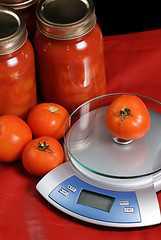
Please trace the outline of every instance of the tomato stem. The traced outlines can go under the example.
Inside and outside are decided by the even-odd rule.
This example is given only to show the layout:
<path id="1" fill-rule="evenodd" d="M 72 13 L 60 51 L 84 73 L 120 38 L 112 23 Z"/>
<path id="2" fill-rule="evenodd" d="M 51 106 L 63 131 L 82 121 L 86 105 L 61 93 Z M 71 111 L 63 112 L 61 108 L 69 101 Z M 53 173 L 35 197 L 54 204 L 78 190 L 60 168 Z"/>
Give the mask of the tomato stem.
<path id="1" fill-rule="evenodd" d="M 119 126 L 127 116 L 132 116 L 133 118 L 133 115 L 131 113 L 129 108 L 125 108 L 121 109 L 119 114 L 118 115 L 113 112 L 113 114 L 117 116 L 121 116 L 122 117 L 120 123 L 117 125 Z"/>
<path id="2" fill-rule="evenodd" d="M 52 106 L 51 107 L 50 105 L 49 110 L 51 113 L 55 113 L 59 111 L 58 110 L 56 107 Z"/>
<path id="3" fill-rule="evenodd" d="M 55 153 L 51 150 L 50 145 L 47 144 L 46 141 L 47 138 L 43 139 L 45 140 L 40 140 L 38 143 L 38 150 L 41 151 L 45 151 L 49 153 L 53 153 L 53 154 Z"/>

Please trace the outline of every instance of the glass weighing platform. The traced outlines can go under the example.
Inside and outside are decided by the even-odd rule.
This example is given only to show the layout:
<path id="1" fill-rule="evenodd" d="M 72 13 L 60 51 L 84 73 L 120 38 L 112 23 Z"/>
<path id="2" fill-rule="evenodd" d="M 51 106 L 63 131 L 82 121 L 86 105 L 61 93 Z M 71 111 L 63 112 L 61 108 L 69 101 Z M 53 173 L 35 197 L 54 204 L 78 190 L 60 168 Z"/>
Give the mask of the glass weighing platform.
<path id="1" fill-rule="evenodd" d="M 151 98 L 139 95 L 146 105 L 149 111 L 151 119 L 150 129 L 145 136 L 128 144 L 121 144 L 114 141 L 112 136 L 106 126 L 106 112 L 110 103 L 117 97 L 123 94 L 122 93 L 104 95 L 91 100 L 85 103 L 75 110 L 70 117 L 66 125 L 64 140 L 64 145 L 66 162 L 51 171 L 39 181 L 36 187 L 42 196 L 54 206 L 65 213 L 83 221 L 103 226 L 120 227 L 138 227 L 154 225 L 161 222 L 160 210 L 156 193 L 161 190 L 161 103 Z"/>

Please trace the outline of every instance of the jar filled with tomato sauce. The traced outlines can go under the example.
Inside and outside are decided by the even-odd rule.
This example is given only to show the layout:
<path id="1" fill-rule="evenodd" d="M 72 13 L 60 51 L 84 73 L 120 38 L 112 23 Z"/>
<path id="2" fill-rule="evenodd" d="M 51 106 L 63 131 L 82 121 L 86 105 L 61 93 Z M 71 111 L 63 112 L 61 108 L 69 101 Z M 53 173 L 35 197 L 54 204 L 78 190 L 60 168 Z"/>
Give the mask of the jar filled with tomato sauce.
<path id="1" fill-rule="evenodd" d="M 26 27 L 28 32 L 28 36 L 31 41 L 33 41 L 34 34 L 36 30 L 36 9 L 38 2 L 38 0 L 0 0 L 0 5 L 7 6 L 5 7 L 10 7 L 18 11 L 22 14 L 25 19 L 26 23 Z"/>
<path id="2" fill-rule="evenodd" d="M 37 7 L 37 30 L 34 39 L 34 45 L 36 53 L 36 58 L 38 74 L 38 85 L 42 101 L 50 102 L 54 102 L 64 106 L 70 113 L 74 110 L 81 104 L 90 99 L 103 94 L 106 92 L 106 82 L 104 62 L 103 39 L 102 33 L 96 21 L 95 11 L 93 2 L 90 0 L 41 0 Z"/>
<path id="3" fill-rule="evenodd" d="M 32 107 L 37 104 L 36 82 L 35 73 L 35 60 L 33 48 L 30 42 L 27 37 L 27 32 L 24 18 L 22 16 L 20 13 L 8 7 L 0 6 L 0 115 L 6 114 L 10 114 L 18 116 L 26 120 L 28 114 Z"/>

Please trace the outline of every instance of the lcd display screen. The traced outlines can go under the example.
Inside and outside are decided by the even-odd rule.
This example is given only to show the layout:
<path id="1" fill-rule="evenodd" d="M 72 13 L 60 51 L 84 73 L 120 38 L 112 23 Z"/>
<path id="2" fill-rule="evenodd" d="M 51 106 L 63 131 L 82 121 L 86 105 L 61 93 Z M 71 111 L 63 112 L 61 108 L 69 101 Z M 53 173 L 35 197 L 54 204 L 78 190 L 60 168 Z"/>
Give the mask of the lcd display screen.
<path id="1" fill-rule="evenodd" d="M 80 204 L 87 206 L 88 206 L 102 210 L 109 212 L 110 212 L 112 206 L 115 199 L 115 198 L 108 196 L 104 195 L 89 191 L 85 190 L 81 190 L 83 191 L 81 192 L 79 197 L 77 203 Z"/>

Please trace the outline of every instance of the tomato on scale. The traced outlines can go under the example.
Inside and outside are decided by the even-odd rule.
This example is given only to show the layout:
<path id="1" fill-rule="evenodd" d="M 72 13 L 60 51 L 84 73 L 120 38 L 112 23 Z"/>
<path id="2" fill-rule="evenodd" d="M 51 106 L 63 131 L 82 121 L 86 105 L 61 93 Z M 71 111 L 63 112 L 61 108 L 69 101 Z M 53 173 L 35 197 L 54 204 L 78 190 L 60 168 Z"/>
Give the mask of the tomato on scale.
<path id="1" fill-rule="evenodd" d="M 113 136 L 115 141 L 115 138 L 120 139 L 120 143 L 129 140 L 135 140 L 140 138 L 144 136 L 148 131 L 150 127 L 150 115 L 148 110 L 146 106 L 142 100 L 137 96 L 133 95 L 121 95 L 112 102 L 107 110 L 106 117 L 106 124 L 109 131 Z"/>

